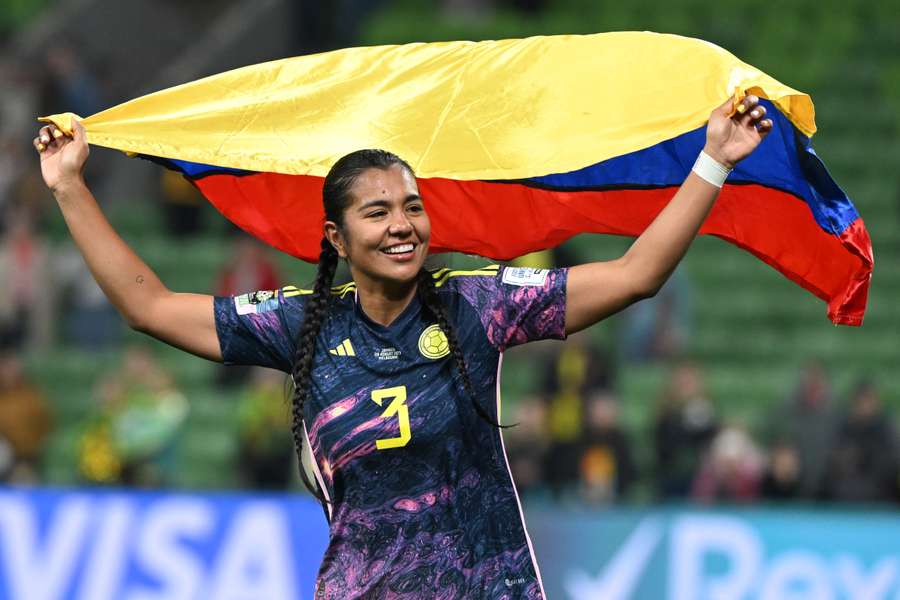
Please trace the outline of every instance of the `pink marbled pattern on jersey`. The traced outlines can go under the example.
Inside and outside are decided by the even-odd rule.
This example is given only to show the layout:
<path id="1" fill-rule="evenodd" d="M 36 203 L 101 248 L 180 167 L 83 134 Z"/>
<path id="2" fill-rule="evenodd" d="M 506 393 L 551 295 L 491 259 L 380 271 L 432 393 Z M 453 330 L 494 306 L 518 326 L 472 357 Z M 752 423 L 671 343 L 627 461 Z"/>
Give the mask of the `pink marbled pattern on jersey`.
<path id="1" fill-rule="evenodd" d="M 455 287 L 477 311 L 490 343 L 499 350 L 531 341 L 552 338 L 565 339 L 565 322 L 567 269 L 549 269 L 543 285 L 519 285 L 502 283 L 503 268 L 500 273 L 494 277 L 479 277 L 461 278 Z"/>

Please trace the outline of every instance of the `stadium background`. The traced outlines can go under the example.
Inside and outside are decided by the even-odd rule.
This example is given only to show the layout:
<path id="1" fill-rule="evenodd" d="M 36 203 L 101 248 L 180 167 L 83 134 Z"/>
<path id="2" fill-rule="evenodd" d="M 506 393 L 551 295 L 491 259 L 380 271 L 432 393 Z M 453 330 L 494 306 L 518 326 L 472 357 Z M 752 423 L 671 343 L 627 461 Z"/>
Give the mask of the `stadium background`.
<path id="1" fill-rule="evenodd" d="M 3 391 L 0 402 L 0 536 L 0 598 L 209 597 L 277 597 L 292 590 L 307 597 L 324 541 L 324 520 L 300 490 L 281 419 L 287 417 L 282 378 L 256 372 L 228 371 L 128 331 L 93 291 L 30 152 L 34 116 L 69 110 L 85 115 L 141 94 L 245 64 L 344 46 L 625 30 L 670 32 L 710 40 L 814 99 L 819 129 L 813 144 L 834 177 L 854 201 L 872 237 L 877 262 L 863 328 L 831 327 L 824 304 L 746 253 L 715 238 L 698 238 L 672 282 L 656 299 L 560 344 L 542 343 L 510 351 L 503 364 L 504 421 L 523 423 L 505 435 L 548 591 L 551 598 L 892 598 L 900 596 L 900 474 L 897 432 L 900 420 L 900 141 L 900 4 L 803 0 L 777 6 L 708 1 L 626 3 L 579 0 L 344 0 L 332 3 L 276 1 L 5 0 L 0 16 L 0 205 L 2 212 Z M 254 246 L 179 180 L 154 165 L 93 147 L 87 177 L 113 225 L 172 290 L 237 293 L 247 280 L 305 286 L 315 268 Z M 552 255 L 524 256 L 520 263 L 542 266 L 617 257 L 630 240 L 611 236 L 580 236 Z M 775 478 L 816 448 L 821 470 L 813 484 Z M 880 427 L 853 430 L 853 416 L 866 403 Z M 451 266 L 480 264 L 473 256 L 442 257 Z M 190 568 L 167 564 L 161 547 L 184 559 Z M 38 259 L 16 263 L 24 244 Z M 108 552 L 129 556 L 109 567 Z M 808 395 L 810 414 L 798 408 Z"/>

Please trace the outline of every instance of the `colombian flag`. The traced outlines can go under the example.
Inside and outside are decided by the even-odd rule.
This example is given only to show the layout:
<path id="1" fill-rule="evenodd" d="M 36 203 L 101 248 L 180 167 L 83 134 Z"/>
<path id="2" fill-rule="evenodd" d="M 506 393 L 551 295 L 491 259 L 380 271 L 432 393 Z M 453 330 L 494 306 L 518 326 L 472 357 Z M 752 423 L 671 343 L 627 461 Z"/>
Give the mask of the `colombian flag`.
<path id="1" fill-rule="evenodd" d="M 836 324 L 861 325 L 874 260 L 869 235 L 850 200 L 829 175 L 809 142 L 816 129 L 811 98 L 782 84 L 715 45 L 700 40 L 646 32 L 625 32 L 579 36 L 555 36 L 483 42 L 454 42 L 356 48 L 270 62 L 231 71 L 141 97 L 83 119 L 90 142 L 146 157 L 185 174 L 228 219 L 272 246 L 307 261 L 317 261 L 323 221 L 321 187 L 324 175 L 338 158 L 360 148 L 386 148 L 407 160 L 415 170 L 433 225 L 432 251 L 461 251 L 501 260 L 557 245 L 582 231 L 637 236 L 647 227 L 687 175 L 704 143 L 707 117 L 727 97 L 761 96 L 775 127 L 759 148 L 733 171 L 700 233 L 715 235 L 750 252 L 828 303 L 828 317 Z M 47 117 L 66 131 L 74 114 Z"/>

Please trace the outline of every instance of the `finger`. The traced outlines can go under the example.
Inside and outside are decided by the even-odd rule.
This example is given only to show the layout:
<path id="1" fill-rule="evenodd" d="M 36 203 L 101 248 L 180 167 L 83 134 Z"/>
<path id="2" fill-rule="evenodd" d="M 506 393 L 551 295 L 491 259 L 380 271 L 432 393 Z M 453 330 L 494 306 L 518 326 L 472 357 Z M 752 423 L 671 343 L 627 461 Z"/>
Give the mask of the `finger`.
<path id="1" fill-rule="evenodd" d="M 52 147 L 56 145 L 57 137 L 54 131 L 55 127 L 51 124 L 47 126 L 46 136 L 49 141 L 43 143 L 45 143 L 47 147 Z"/>
<path id="2" fill-rule="evenodd" d="M 44 126 L 39 130 L 39 134 L 38 136 L 41 142 L 46 145 L 50 143 L 51 139 L 51 135 L 49 131 L 49 126 Z"/>
<path id="3" fill-rule="evenodd" d="M 767 119 L 755 124 L 756 135 L 758 135 L 760 143 L 771 132 L 773 128 L 773 124 L 771 120 Z"/>
<path id="4" fill-rule="evenodd" d="M 762 105 L 758 105 L 750 111 L 750 117 L 755 120 L 761 120 L 766 114 L 766 107 Z"/>
<path id="5" fill-rule="evenodd" d="M 758 97 L 750 95 L 745 98 L 743 104 L 744 108 L 744 112 L 733 117 L 738 126 L 742 128 L 755 128 L 762 116 L 761 109 L 765 108 L 760 106 Z"/>
<path id="6" fill-rule="evenodd" d="M 48 148 L 55 147 L 61 144 L 62 142 L 59 137 L 56 133 L 56 128 L 52 124 L 48 124 L 46 134 L 48 141 L 44 142 Z"/>
<path id="7" fill-rule="evenodd" d="M 73 132 L 73 139 L 77 141 L 81 141 L 85 135 L 85 130 L 83 126 L 79 120 L 72 118 Z"/>
<path id="8" fill-rule="evenodd" d="M 33 141 L 33 145 L 37 150 L 39 153 L 44 151 L 46 149 L 46 145 L 41 142 L 39 137 L 35 137 Z"/>
<path id="9" fill-rule="evenodd" d="M 754 95 L 748 95 L 740 103 L 737 108 L 737 112 L 741 115 L 743 115 L 757 106 L 759 102 L 759 98 Z"/>
<path id="10" fill-rule="evenodd" d="M 64 134 L 55 124 L 51 124 L 50 127 L 50 132 L 54 139 L 58 139 L 64 136 Z"/>

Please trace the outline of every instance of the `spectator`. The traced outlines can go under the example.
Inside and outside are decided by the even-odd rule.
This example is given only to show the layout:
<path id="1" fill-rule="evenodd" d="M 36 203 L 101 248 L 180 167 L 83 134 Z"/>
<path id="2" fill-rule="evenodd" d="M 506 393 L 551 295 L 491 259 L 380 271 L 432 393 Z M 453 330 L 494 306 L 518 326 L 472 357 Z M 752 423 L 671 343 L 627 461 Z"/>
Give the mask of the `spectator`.
<path id="1" fill-rule="evenodd" d="M 260 489 L 281 490 L 289 487 L 291 479 L 294 451 L 293 439 L 290 427 L 290 415 L 286 398 L 284 374 L 279 371 L 255 367 L 252 371 L 250 384 L 241 392 L 238 409 L 239 425 L 239 470 L 245 485 Z"/>
<path id="2" fill-rule="evenodd" d="M 689 495 L 694 478 L 706 449 L 718 430 L 718 425 L 713 406 L 705 391 L 700 368 L 693 364 L 683 362 L 673 370 L 668 386 L 660 400 L 654 426 L 654 433 L 658 494 L 662 499 L 684 498 Z"/>
<path id="3" fill-rule="evenodd" d="M 547 481 L 556 496 L 575 488 L 579 481 L 579 442 L 583 433 L 585 409 L 584 399 L 592 390 L 610 387 L 612 380 L 612 369 L 605 355 L 589 343 L 589 338 L 582 336 L 572 336 L 545 373 L 545 384 L 546 396 L 549 400 L 547 420 L 551 446 L 548 451 L 548 457 L 552 457 L 553 466 L 546 469 Z"/>
<path id="4" fill-rule="evenodd" d="M 898 471 L 898 440 L 889 417 L 885 412 L 878 390 L 871 381 L 863 381 L 858 384 L 851 397 L 847 414 L 839 427 L 825 480 L 824 490 L 826 498 L 848 502 L 877 502 L 893 500 Z"/>
<path id="5" fill-rule="evenodd" d="M 806 499 L 814 499 L 820 495 L 824 482 L 826 464 L 834 442 L 835 418 L 832 409 L 831 390 L 824 367 L 819 362 L 811 362 L 802 369 L 797 389 L 787 401 L 781 410 L 775 412 L 767 429 L 774 440 L 791 440 L 798 453 L 801 471 L 800 473 L 799 496 Z"/>
<path id="6" fill-rule="evenodd" d="M 511 470 L 517 490 L 522 495 L 532 495 L 545 484 L 545 475 L 544 471 L 549 441 L 546 429 L 546 404 L 538 397 L 531 396 L 522 399 L 516 404 L 511 422 L 517 424 L 505 432 L 503 436 Z"/>
<path id="7" fill-rule="evenodd" d="M 25 375 L 20 359 L 13 352 L 3 351 L 0 355 L 0 482 L 33 483 L 39 479 L 38 467 L 46 439 L 52 428 L 52 417 L 41 391 L 29 381 Z"/>
<path id="8" fill-rule="evenodd" d="M 48 253 L 45 241 L 34 232 L 32 212 L 21 207 L 13 207 L 9 222 L 9 228 L 0 240 L 0 293 L 0 346 L 21 349 L 45 348 L 49 345 L 51 334 L 52 287 L 49 282 Z"/>
<path id="9" fill-rule="evenodd" d="M 775 442 L 769 453 L 767 469 L 762 484 L 762 495 L 765 499 L 773 501 L 785 501 L 797 498 L 800 494 L 801 478 L 801 467 L 799 454 L 794 445 L 785 440 Z"/>
<path id="10" fill-rule="evenodd" d="M 79 462 L 81 474 L 89 481 L 97 483 L 113 483 L 144 487 L 159 487 L 167 482 L 171 465 L 172 452 L 186 417 L 188 408 L 185 398 L 175 387 L 170 376 L 160 367 L 149 352 L 139 347 L 132 347 L 125 352 L 122 367 L 98 384 L 97 395 L 101 404 L 99 413 L 93 417 L 81 440 Z"/>
<path id="11" fill-rule="evenodd" d="M 570 337 L 567 343 L 556 356 L 556 359 L 547 363 L 549 368 L 544 371 L 544 391 L 550 402 L 548 421 L 551 436 L 554 440 L 574 441 L 581 435 L 584 415 L 584 395 L 590 391 L 597 389 L 611 389 L 614 385 L 614 367 L 606 353 L 592 344 L 589 337 L 583 334 L 577 334 Z"/>
<path id="12" fill-rule="evenodd" d="M 753 501 L 758 497 L 764 464 L 763 454 L 744 428 L 733 425 L 722 427 L 715 437 L 693 483 L 692 497 L 704 503 L 723 502 L 741 503 Z"/>
<path id="13" fill-rule="evenodd" d="M 580 442 L 580 456 L 579 460 L 580 478 L 580 497 L 588 504 L 607 504 L 621 500 L 627 493 L 636 476 L 630 443 L 618 420 L 618 400 L 612 392 L 604 390 L 597 390 L 588 397 L 585 432 Z"/>

